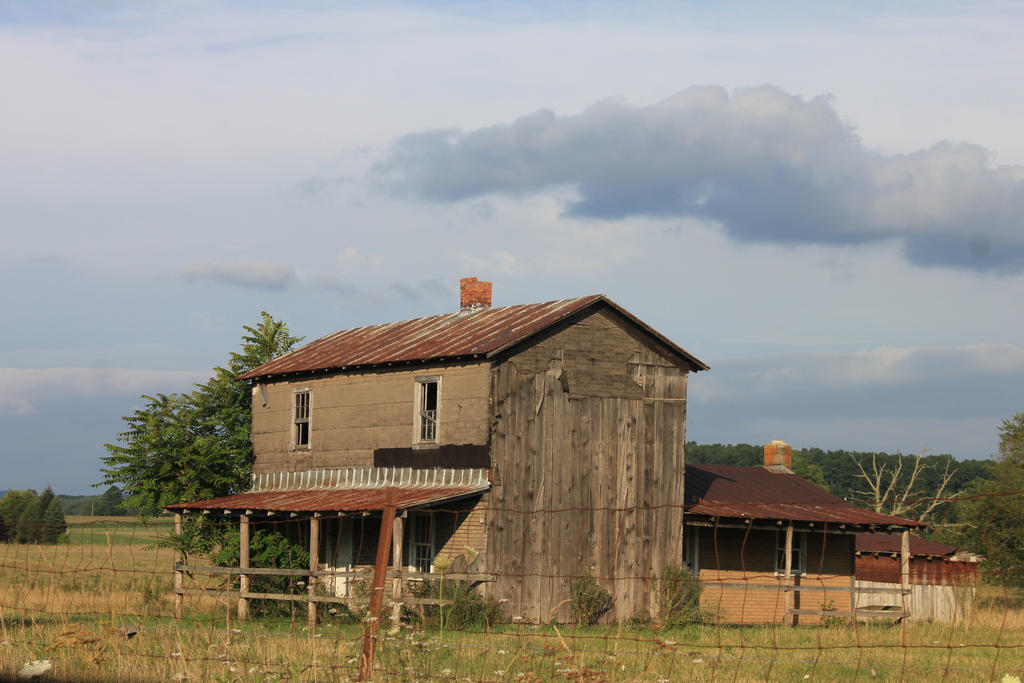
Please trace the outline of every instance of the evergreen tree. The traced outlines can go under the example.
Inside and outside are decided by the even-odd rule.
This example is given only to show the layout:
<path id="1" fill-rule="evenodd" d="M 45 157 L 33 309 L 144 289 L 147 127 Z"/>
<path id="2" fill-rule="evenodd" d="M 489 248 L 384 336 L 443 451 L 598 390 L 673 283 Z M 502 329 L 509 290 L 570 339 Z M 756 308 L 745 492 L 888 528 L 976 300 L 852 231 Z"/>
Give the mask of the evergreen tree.
<path id="1" fill-rule="evenodd" d="M 35 495 L 34 491 L 29 490 L 23 491 L 9 490 L 0 501 L 0 540 L 7 542 L 17 541 L 17 523 L 24 509 Z"/>
<path id="2" fill-rule="evenodd" d="M 55 496 L 51 486 L 47 485 L 43 492 L 39 495 L 41 508 L 45 513 Z"/>
<path id="3" fill-rule="evenodd" d="M 55 544 L 67 530 L 67 526 L 62 504 L 58 498 L 53 497 L 43 513 L 43 527 L 40 536 L 40 542 L 48 544 Z"/>
<path id="4" fill-rule="evenodd" d="M 40 536 L 42 529 L 44 511 L 41 504 L 42 498 L 33 494 L 32 498 L 25 507 L 18 519 L 16 536 L 19 543 L 34 543 L 39 541 Z"/>

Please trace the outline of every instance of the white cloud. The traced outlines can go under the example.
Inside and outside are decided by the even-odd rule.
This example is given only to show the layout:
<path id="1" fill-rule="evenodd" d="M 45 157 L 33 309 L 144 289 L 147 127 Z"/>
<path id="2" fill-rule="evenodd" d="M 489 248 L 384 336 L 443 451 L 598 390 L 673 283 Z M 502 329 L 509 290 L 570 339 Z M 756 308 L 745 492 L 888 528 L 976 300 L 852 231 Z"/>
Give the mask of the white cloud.
<path id="1" fill-rule="evenodd" d="M 179 269 L 179 275 L 188 281 L 209 280 L 248 288 L 265 289 L 283 289 L 295 280 L 295 272 L 291 268 L 266 262 L 248 261 L 206 261 L 202 263 L 186 266 Z"/>
<path id="2" fill-rule="evenodd" d="M 209 376 L 209 371 L 173 371 L 107 368 L 79 368 L 63 367 L 38 369 L 0 368 L 0 413 L 22 415 L 34 413 L 41 405 L 51 401 L 102 396 L 133 395 L 189 391 L 194 383 L 205 381 Z"/>
<path id="3" fill-rule="evenodd" d="M 336 259 L 338 264 L 344 266 L 351 266 L 366 265 L 377 266 L 383 263 L 383 257 L 378 254 L 365 254 L 355 247 L 347 246 L 338 252 Z"/>

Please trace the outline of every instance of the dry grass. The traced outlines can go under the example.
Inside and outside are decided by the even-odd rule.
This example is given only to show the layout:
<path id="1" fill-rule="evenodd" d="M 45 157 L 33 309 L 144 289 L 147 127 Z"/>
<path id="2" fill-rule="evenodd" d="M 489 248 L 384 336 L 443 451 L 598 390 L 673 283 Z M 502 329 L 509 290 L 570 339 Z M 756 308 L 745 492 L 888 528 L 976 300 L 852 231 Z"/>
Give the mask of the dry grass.
<path id="1" fill-rule="evenodd" d="M 303 608 L 298 619 L 260 620 L 237 624 L 232 600 L 187 598 L 185 619 L 175 623 L 170 593 L 172 552 L 154 547 L 154 528 L 105 527 L 109 520 L 92 525 L 68 546 L 0 545 L 0 678 L 14 675 L 27 661 L 47 659 L 54 663 L 50 675 L 57 680 L 108 681 L 270 681 L 275 680 L 322 681 L 355 679 L 363 627 L 335 623 L 329 615 L 316 630 L 306 630 Z M 615 681 L 908 680 L 1000 680 L 1009 673 L 1024 677 L 1024 616 L 1022 592 L 988 587 L 979 592 L 979 609 L 968 624 L 847 625 L 822 628 L 704 626 L 672 631 L 509 625 L 491 632 L 460 632 L 440 634 L 404 627 L 383 634 L 376 680 Z M 101 529 L 110 539 L 103 545 L 94 540 Z"/>

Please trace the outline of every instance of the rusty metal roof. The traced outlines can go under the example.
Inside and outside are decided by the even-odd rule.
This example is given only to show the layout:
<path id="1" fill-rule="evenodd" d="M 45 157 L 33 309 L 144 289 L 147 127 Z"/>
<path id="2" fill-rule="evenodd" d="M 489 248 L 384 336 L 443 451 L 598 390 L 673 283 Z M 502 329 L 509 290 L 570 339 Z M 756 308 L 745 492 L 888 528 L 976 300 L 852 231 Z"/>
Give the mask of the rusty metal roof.
<path id="1" fill-rule="evenodd" d="M 278 375 L 433 360 L 437 361 L 489 356 L 496 354 L 589 307 L 602 305 L 610 307 L 665 345 L 693 370 L 707 370 L 708 366 L 654 330 L 603 295 L 592 296 L 533 304 L 471 310 L 335 332 L 241 375 L 237 379 L 255 379 Z"/>
<path id="2" fill-rule="evenodd" d="M 687 464 L 685 470 L 685 511 L 689 514 L 734 518 L 839 523 L 851 525 L 887 527 L 924 527 L 922 523 L 911 520 L 877 513 L 854 506 L 795 474 L 782 473 L 761 467 Z"/>
<path id="3" fill-rule="evenodd" d="M 901 535 L 879 533 L 881 534 L 859 533 L 856 537 L 856 552 L 864 553 L 900 554 L 902 543 Z M 945 557 L 955 555 L 959 549 L 954 546 L 927 540 L 913 535 L 909 536 L 910 554 L 914 556 Z"/>
<path id="4" fill-rule="evenodd" d="M 165 506 L 169 510 L 199 510 L 294 512 L 359 512 L 380 510 L 384 509 L 389 490 L 397 492 L 396 506 L 401 509 L 412 508 L 454 500 L 483 492 L 487 487 L 477 487 L 417 488 L 387 487 L 383 488 L 363 488 L 332 490 L 299 490 L 264 492 L 251 492 L 199 501 L 181 503 Z"/>

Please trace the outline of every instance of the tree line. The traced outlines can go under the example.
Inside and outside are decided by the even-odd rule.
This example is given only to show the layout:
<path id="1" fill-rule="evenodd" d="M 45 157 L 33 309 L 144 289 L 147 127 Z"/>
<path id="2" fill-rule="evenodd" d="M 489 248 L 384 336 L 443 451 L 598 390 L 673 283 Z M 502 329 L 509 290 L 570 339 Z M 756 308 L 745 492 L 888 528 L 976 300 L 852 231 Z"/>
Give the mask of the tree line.
<path id="1" fill-rule="evenodd" d="M 63 508 L 60 501 L 49 486 L 39 495 L 33 489 L 8 491 L 0 501 L 0 541 L 11 543 L 32 543 L 55 544 L 66 534 L 67 528 Z"/>

